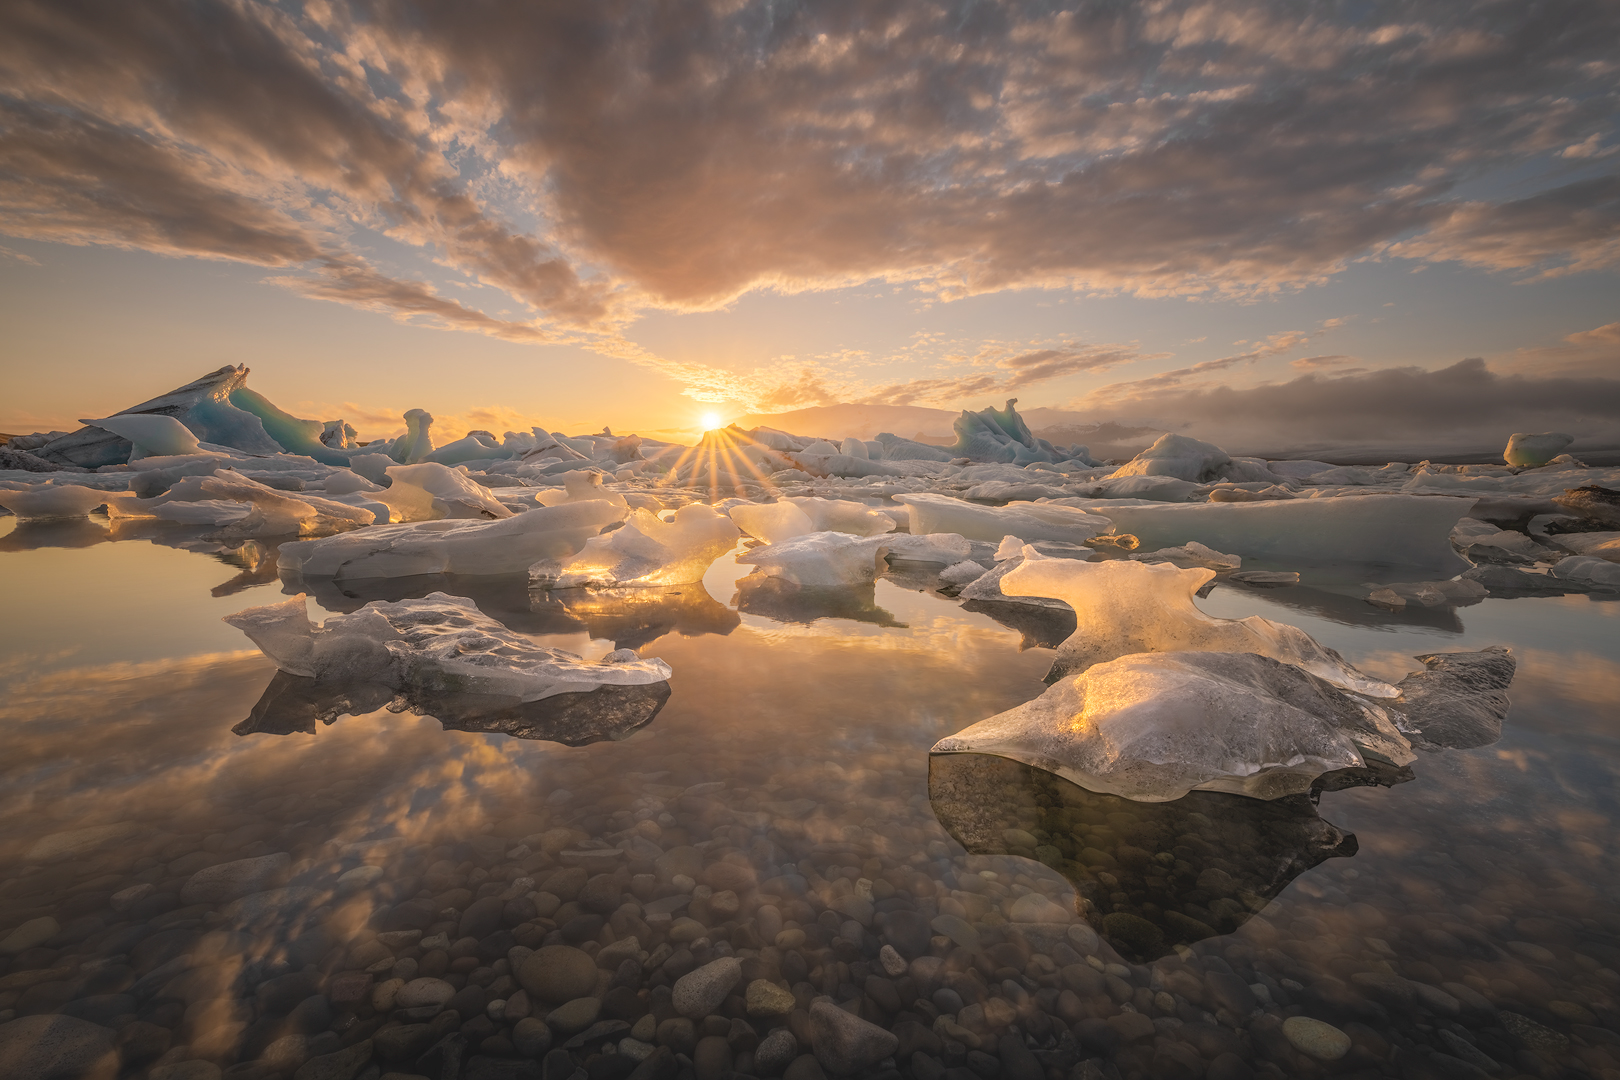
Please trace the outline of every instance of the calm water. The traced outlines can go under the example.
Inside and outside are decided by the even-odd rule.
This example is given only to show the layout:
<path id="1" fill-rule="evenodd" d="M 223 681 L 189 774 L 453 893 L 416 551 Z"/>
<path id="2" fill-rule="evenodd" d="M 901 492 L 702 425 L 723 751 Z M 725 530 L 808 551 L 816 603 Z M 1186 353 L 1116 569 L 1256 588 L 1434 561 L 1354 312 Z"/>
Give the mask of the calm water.
<path id="1" fill-rule="evenodd" d="M 1393 680 L 1418 667 L 1412 654 L 1509 644 L 1520 662 L 1503 739 L 1486 749 L 1420 755 L 1415 782 L 1274 806 L 1207 794 L 1155 808 L 1101 798 L 993 760 L 971 779 L 928 770 L 933 741 L 1040 693 L 1051 649 L 904 576 L 819 610 L 760 596 L 734 603 L 740 567 L 717 564 L 704 585 L 661 606 L 531 600 L 521 582 L 397 582 L 374 596 L 456 592 L 517 631 L 591 657 L 625 645 L 671 663 L 673 696 L 652 723 L 624 740 L 577 747 L 453 730 L 406 712 L 343 717 L 313 733 L 234 735 L 276 672 L 221 616 L 284 597 L 271 563 L 182 548 L 184 531 L 110 534 L 105 523 L 21 527 L 0 521 L 0 717 L 0 1061 L 16 1075 L 37 1075 L 47 1029 L 63 1075 L 314 1077 L 719 1077 L 731 1072 L 812 1080 L 841 1054 L 883 1054 L 860 1073 L 935 1077 L 1620 1076 L 1620 870 L 1615 849 L 1620 604 L 1578 597 L 1519 599 L 1393 614 L 1328 589 L 1217 589 L 1199 604 L 1219 616 L 1258 614 L 1298 625 L 1370 673 Z M 895 1034 L 842 1033 L 814 1005 L 824 998 Z M 672 984 L 707 964 L 716 997 L 693 1008 Z M 369 599 L 325 586 L 309 602 L 315 619 Z M 1316 1044 L 1296 1015 L 1333 1025 Z M 1078 893 L 1102 940 L 1075 914 Z"/>

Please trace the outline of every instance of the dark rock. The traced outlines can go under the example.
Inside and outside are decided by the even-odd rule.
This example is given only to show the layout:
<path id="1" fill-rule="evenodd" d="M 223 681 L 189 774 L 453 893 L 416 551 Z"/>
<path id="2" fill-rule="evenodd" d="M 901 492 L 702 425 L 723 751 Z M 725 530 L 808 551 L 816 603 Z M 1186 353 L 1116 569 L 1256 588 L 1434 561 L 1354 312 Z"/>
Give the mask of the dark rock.
<path id="1" fill-rule="evenodd" d="M 894 947 L 901 956 L 909 960 L 928 954 L 932 932 L 927 919 L 916 911 L 896 910 L 879 916 L 878 923 L 883 940 Z"/>
<path id="2" fill-rule="evenodd" d="M 829 1072 L 835 1075 L 848 1075 L 861 1071 L 894 1054 L 899 1041 L 893 1033 L 857 1017 L 826 1001 L 817 1001 L 809 1009 L 809 1040 L 815 1059 Z"/>
<path id="3" fill-rule="evenodd" d="M 481 939 L 501 928 L 505 903 L 497 897 L 491 896 L 473 901 L 462 913 L 458 926 L 457 938 L 471 937 Z"/>
<path id="4" fill-rule="evenodd" d="M 118 1071 L 114 1031 L 75 1017 L 59 1015 L 32 1015 L 0 1024 L 0 1076 L 46 1080 L 66 1080 L 88 1074 L 112 1076 Z"/>

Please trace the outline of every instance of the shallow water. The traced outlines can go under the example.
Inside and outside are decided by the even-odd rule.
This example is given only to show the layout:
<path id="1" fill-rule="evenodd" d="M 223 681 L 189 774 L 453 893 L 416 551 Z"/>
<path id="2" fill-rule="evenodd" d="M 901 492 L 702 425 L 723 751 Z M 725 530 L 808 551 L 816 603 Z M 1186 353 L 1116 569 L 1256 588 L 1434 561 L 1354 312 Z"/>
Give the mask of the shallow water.
<path id="1" fill-rule="evenodd" d="M 532 601 L 521 582 L 426 581 L 384 585 L 388 599 L 440 589 L 472 598 L 510 628 L 590 657 L 627 645 L 673 666 L 673 697 L 652 722 L 626 739 L 580 747 L 453 730 L 406 712 L 343 717 L 313 733 L 234 735 L 276 673 L 220 616 L 284 598 L 280 581 L 207 550 L 183 550 L 184 530 L 24 526 L 0 522 L 1 637 L 0 1021 L 62 1013 L 99 1026 L 72 1028 L 90 1060 L 124 1076 L 521 1076 L 622 1078 L 656 1045 L 642 1076 L 780 1074 L 778 1028 L 795 1033 L 794 1080 L 815 1076 L 813 1000 L 824 995 L 899 1036 L 865 1072 L 919 1077 L 1214 1076 L 1620 1076 L 1620 916 L 1615 843 L 1620 604 L 1577 597 L 1488 600 L 1472 606 L 1389 613 L 1325 589 L 1216 588 L 1199 606 L 1215 616 L 1261 615 L 1296 624 L 1371 674 L 1392 680 L 1420 666 L 1411 655 L 1509 644 L 1520 662 L 1502 740 L 1482 749 L 1421 754 L 1409 784 L 1337 791 L 1261 818 L 1234 796 L 1196 796 L 1168 810 L 1111 802 L 1003 768 L 964 805 L 937 774 L 931 799 L 928 747 L 941 737 L 1039 694 L 1052 650 L 921 585 L 928 575 L 904 574 L 822 610 L 736 591 L 743 568 L 721 560 L 697 592 L 650 611 L 582 598 Z M 742 978 L 691 1024 L 678 1020 L 669 989 L 681 974 L 732 954 Z M 522 951 L 562 942 L 600 957 L 592 985 L 539 987 Z M 1349 1036 L 1351 1050 L 1328 1063 L 1302 1053 L 1295 1015 L 1319 1019 Z M 434 977 L 455 997 L 404 1007 L 389 980 Z M 761 978 L 794 995 L 786 1016 L 751 1008 L 744 990 Z M 208 891 L 208 866 L 258 858 L 259 876 Z M 317 588 L 310 614 L 353 610 L 372 595 Z M 911 961 L 895 976 L 881 966 L 884 943 Z M 1000 840 L 964 834 L 967 821 L 993 821 Z M 1077 895 L 1104 938 L 1078 926 Z M 1104 849 L 1116 872 L 1080 856 Z"/>

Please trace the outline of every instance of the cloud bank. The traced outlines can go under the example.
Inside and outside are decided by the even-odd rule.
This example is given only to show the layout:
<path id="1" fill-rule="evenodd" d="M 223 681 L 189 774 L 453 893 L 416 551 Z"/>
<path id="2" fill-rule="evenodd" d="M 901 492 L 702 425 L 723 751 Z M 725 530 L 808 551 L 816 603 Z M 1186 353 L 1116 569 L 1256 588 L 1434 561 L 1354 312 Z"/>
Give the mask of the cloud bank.
<path id="1" fill-rule="evenodd" d="M 1450 262 L 1537 279 L 1620 264 L 1620 179 L 1613 173 L 1620 8 L 1600 0 L 1525 5 L 1417 0 L 1343 8 L 1173 0 L 1133 5 L 722 1 L 503 6 L 369 0 L 273 4 L 250 0 L 15 0 L 0 7 L 0 233 L 34 240 L 109 245 L 273 267 L 269 280 L 307 295 L 430 325 L 522 341 L 579 343 L 662 371 L 705 400 L 780 401 L 804 380 L 797 371 L 738 374 L 699 364 L 673 364 L 626 341 L 625 328 L 648 309 L 713 309 L 752 289 L 811 290 L 876 280 L 907 284 L 943 298 L 1041 286 L 1138 295 L 1262 296 L 1322 282 L 1358 258 Z M 1112 367 L 1108 346 L 1085 346 L 867 390 L 875 401 L 1012 390 L 1064 374 Z"/>

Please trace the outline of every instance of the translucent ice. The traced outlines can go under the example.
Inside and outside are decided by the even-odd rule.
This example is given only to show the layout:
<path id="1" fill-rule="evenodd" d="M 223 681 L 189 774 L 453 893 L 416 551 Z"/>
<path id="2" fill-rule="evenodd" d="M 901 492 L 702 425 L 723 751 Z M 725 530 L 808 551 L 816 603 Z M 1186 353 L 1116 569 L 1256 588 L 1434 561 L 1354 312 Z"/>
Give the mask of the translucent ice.
<path id="1" fill-rule="evenodd" d="M 541 491 L 536 498 L 542 506 L 551 506 L 589 501 L 605 501 L 620 507 L 626 507 L 627 503 L 623 494 L 603 488 L 603 473 L 589 470 L 575 470 L 562 473 L 560 478 L 563 485 L 561 491 L 555 488 Z"/>
<path id="2" fill-rule="evenodd" d="M 1143 553 L 1133 553 L 1128 558 L 1133 561 L 1153 563 L 1170 563 L 1182 568 L 1200 567 L 1218 571 L 1238 569 L 1242 564 L 1241 557 L 1222 553 L 1196 541 L 1190 541 L 1184 545 Z"/>
<path id="3" fill-rule="evenodd" d="M 289 543 L 281 546 L 278 559 L 283 572 L 323 577 L 382 578 L 444 573 L 477 574 L 520 574 L 539 560 L 561 558 L 574 554 L 606 525 L 624 518 L 625 508 L 600 499 L 531 510 L 500 521 L 486 522 L 447 520 L 373 527 L 358 532 L 314 541 Z"/>
<path id="4" fill-rule="evenodd" d="M 221 537 L 298 536 L 318 536 L 373 524 L 377 519 L 372 511 L 302 492 L 290 494 L 226 468 L 212 475 L 180 477 L 164 494 L 149 500 L 129 496 L 108 502 L 109 514 L 114 517 L 152 517 L 196 524 L 205 523 L 224 525 Z M 237 504 L 247 511 L 233 517 L 223 504 Z M 197 504 L 196 509 L 177 509 L 182 504 Z"/>
<path id="5" fill-rule="evenodd" d="M 105 491 L 80 485 L 44 483 L 12 489 L 0 489 L 0 504 L 20 518 L 33 520 L 75 518 L 84 516 L 118 495 Z"/>
<path id="6" fill-rule="evenodd" d="M 1414 566 L 1451 574 L 1466 570 L 1466 564 L 1452 549 L 1448 539 L 1452 528 L 1473 504 L 1462 499 L 1391 494 L 1375 494 L 1344 498 L 1314 498 L 1241 503 L 1165 504 L 1122 504 L 1115 502 L 1065 501 L 1109 518 L 1120 532 L 1138 536 L 1144 549 L 1157 549 L 1195 541 L 1245 558 L 1272 559 L 1289 563 L 1364 562 Z"/>
<path id="7" fill-rule="evenodd" d="M 918 536 L 899 534 L 859 537 L 832 531 L 820 531 L 757 547 L 738 555 L 736 562 L 757 565 L 765 573 L 807 589 L 826 590 L 873 582 L 886 558 L 949 565 L 967 557 L 972 546 L 960 535 L 945 534 Z"/>
<path id="8" fill-rule="evenodd" d="M 1545 465 L 1557 457 L 1574 441 L 1574 437 L 1563 433 L 1546 432 L 1542 433 L 1515 433 L 1511 435 L 1504 451 L 1504 460 L 1509 466 L 1534 467 Z"/>
<path id="9" fill-rule="evenodd" d="M 644 685 L 668 680 L 671 668 L 659 659 L 642 660 L 628 649 L 613 653 L 600 662 L 587 662 L 574 654 L 538 646 L 479 612 L 471 600 L 436 592 L 424 598 L 395 602 L 373 601 L 352 614 L 330 616 L 320 627 L 308 621 L 304 594 L 278 604 L 244 610 L 223 620 L 244 632 L 283 672 L 329 682 L 366 681 L 397 687 L 500 695 L 528 703 L 562 693 L 588 692 L 607 685 Z"/>
<path id="10" fill-rule="evenodd" d="M 1302 630 L 1256 616 L 1235 620 L 1213 618 L 1200 611 L 1193 602 L 1195 591 L 1214 577 L 1214 571 L 1125 561 L 1091 562 L 1047 558 L 1031 547 L 1024 548 L 1024 563 L 1001 579 L 1000 588 L 1007 596 L 1039 596 L 1062 600 L 1076 611 L 1077 631 L 1060 647 L 1047 681 L 1051 682 L 1126 654 L 1174 651 L 1253 652 L 1290 664 L 1352 692 L 1380 698 L 1397 696 L 1396 689 L 1351 667 L 1335 650 L 1322 646 Z"/>
<path id="11" fill-rule="evenodd" d="M 954 457 L 964 457 L 976 462 L 1003 462 L 1023 465 L 1038 462 L 1073 460 L 1091 464 L 1084 446 L 1058 447 L 1046 440 L 1037 438 L 1014 407 L 1017 399 L 1010 399 L 1003 410 L 987 408 L 979 412 L 964 411 L 952 424 L 958 440 L 950 450 Z"/>
<path id="12" fill-rule="evenodd" d="M 166 414 L 119 414 L 100 420 L 84 419 L 80 423 L 103 429 L 129 441 L 133 448 L 130 460 L 151 457 L 197 454 L 202 450 L 195 435 L 176 419 Z"/>
<path id="13" fill-rule="evenodd" d="M 1231 458 L 1220 448 L 1212 444 L 1180 435 L 1165 434 L 1114 473 L 1114 477 L 1149 476 L 1168 476 L 1191 482 L 1202 482 L 1218 478 L 1220 469 L 1231 462 Z"/>
<path id="14" fill-rule="evenodd" d="M 1419 749 L 1466 749 L 1489 745 L 1498 740 L 1510 705 L 1506 692 L 1514 677 L 1516 662 L 1510 650 L 1496 645 L 1480 651 L 1420 655 L 1415 658 L 1424 663 L 1425 670 L 1408 675 L 1399 685 L 1403 697 L 1397 704 L 1396 724 Z"/>
<path id="15" fill-rule="evenodd" d="M 388 455 L 401 464 L 411 464 L 423 461 L 434 449 L 431 428 L 433 417 L 422 409 L 411 409 L 404 414 L 407 431 L 392 442 L 388 449 Z"/>
<path id="16" fill-rule="evenodd" d="M 512 512 L 495 498 L 490 490 L 470 478 L 465 471 L 434 462 L 423 462 L 418 464 L 389 466 L 385 471 L 393 484 L 387 489 L 372 496 L 377 500 L 400 510 L 399 521 L 451 518 L 495 519 L 510 517 Z M 424 495 L 427 512 L 423 513 Z"/>
<path id="17" fill-rule="evenodd" d="M 895 495 L 895 501 L 909 506 L 911 513 L 910 527 L 913 534 L 956 533 L 973 540 L 998 543 L 1006 536 L 1017 536 L 1027 541 L 1054 540 L 1078 543 L 1112 529 L 1112 523 L 1108 518 L 1071 507 L 1044 503 L 1011 505 L 1002 507 L 981 506 L 939 494 L 919 493 Z"/>
<path id="18" fill-rule="evenodd" d="M 589 539 L 578 553 L 565 559 L 540 562 L 530 569 L 531 581 L 560 589 L 587 587 L 667 586 L 700 581 L 714 561 L 734 548 L 740 531 L 726 515 L 704 505 L 695 503 L 679 508 L 667 522 L 644 509 L 633 510 L 619 529 Z"/>
<path id="19" fill-rule="evenodd" d="M 729 508 L 731 519 L 752 536 L 772 543 L 818 531 L 834 531 L 860 536 L 871 536 L 892 532 L 895 526 L 894 519 L 881 511 L 857 502 L 816 497 L 791 497 L 772 503 L 740 503 Z"/>
<path id="20" fill-rule="evenodd" d="M 1579 585 L 1594 586 L 1609 589 L 1620 588 L 1620 564 L 1593 556 L 1576 555 L 1561 560 L 1552 567 L 1552 575 L 1558 579 Z"/>
<path id="21" fill-rule="evenodd" d="M 1359 702 L 1300 668 L 1248 652 L 1165 652 L 1129 654 L 1060 680 L 1037 699 L 987 719 L 935 744 L 934 753 L 973 752 L 1000 755 L 1053 772 L 1089 789 L 1147 802 L 1169 802 L 1197 788 L 1268 799 L 1305 792 L 1322 773 L 1367 768 L 1371 762 L 1400 768 L 1416 756 L 1380 706 Z"/>

